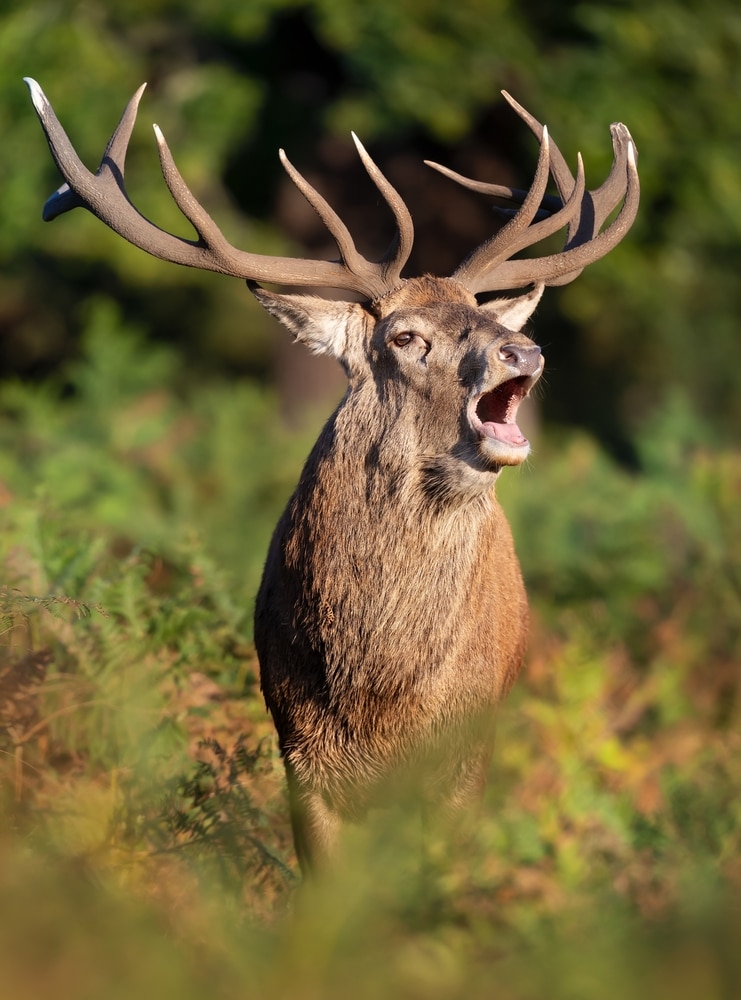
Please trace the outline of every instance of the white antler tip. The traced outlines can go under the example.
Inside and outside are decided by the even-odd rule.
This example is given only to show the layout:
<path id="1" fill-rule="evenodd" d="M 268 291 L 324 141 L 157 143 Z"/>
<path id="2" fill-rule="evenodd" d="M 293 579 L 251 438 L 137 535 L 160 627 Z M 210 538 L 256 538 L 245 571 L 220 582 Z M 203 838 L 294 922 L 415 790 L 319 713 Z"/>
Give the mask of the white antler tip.
<path id="1" fill-rule="evenodd" d="M 635 144 L 631 138 L 628 144 L 627 151 L 628 161 L 631 167 L 634 169 L 636 168 L 637 154 L 637 150 Z"/>
<path id="2" fill-rule="evenodd" d="M 37 111 L 42 112 L 50 105 L 41 87 L 35 79 L 28 77 L 23 78 L 29 90 L 32 101 Z"/>
<path id="3" fill-rule="evenodd" d="M 507 91 L 503 89 L 501 93 L 506 102 L 519 114 L 526 111 L 521 104 Z"/>
<path id="4" fill-rule="evenodd" d="M 284 169 L 296 184 L 300 176 L 298 172 L 289 159 L 284 149 L 280 148 L 278 152 L 279 159 Z"/>
<path id="5" fill-rule="evenodd" d="M 358 152 L 362 157 L 366 152 L 365 148 L 355 132 L 351 130 L 351 136 Z"/>

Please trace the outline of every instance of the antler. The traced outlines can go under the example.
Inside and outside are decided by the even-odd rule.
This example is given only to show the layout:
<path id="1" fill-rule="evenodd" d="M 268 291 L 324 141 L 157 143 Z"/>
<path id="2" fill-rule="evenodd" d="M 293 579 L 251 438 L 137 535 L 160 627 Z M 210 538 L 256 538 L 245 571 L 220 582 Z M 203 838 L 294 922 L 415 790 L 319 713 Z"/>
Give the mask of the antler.
<path id="1" fill-rule="evenodd" d="M 596 191 L 585 191 L 583 164 L 579 154 L 576 180 L 559 149 L 549 138 L 547 128 L 534 118 L 507 93 L 503 91 L 504 97 L 535 134 L 541 144 L 538 165 L 532 186 L 528 192 L 472 180 L 436 163 L 424 161 L 430 166 L 467 188 L 487 195 L 521 202 L 521 208 L 496 235 L 473 251 L 451 276 L 473 292 L 521 288 L 530 284 L 561 285 L 574 280 L 585 266 L 604 256 L 623 238 L 635 219 L 639 201 L 639 184 L 636 163 L 636 149 L 628 130 L 621 122 L 611 125 L 614 159 L 609 176 Z M 567 226 L 567 238 L 562 252 L 534 259 L 510 260 L 515 253 L 545 238 Z M 544 195 L 549 173 L 553 176 L 560 197 Z M 600 231 L 606 219 L 622 199 L 623 204 L 619 214 L 604 231 Z"/>
<path id="2" fill-rule="evenodd" d="M 142 215 L 129 200 L 124 184 L 125 157 L 145 85 L 134 94 L 105 150 L 96 174 L 84 167 L 39 85 L 32 79 L 25 80 L 54 158 L 66 182 L 46 202 L 42 216 L 48 221 L 75 207 L 84 207 L 131 243 L 160 259 L 252 280 L 283 284 L 352 290 L 375 300 L 398 286 L 413 245 L 413 225 L 408 209 L 353 133 L 353 139 L 365 169 L 394 215 L 397 234 L 388 253 L 375 263 L 360 255 L 348 230 L 335 211 L 279 151 L 286 172 L 318 214 L 337 244 L 340 261 L 323 261 L 276 257 L 242 251 L 232 246 L 183 181 L 160 129 L 154 125 L 163 176 L 176 205 L 195 228 L 198 239 L 190 240 L 165 232 Z M 451 277 L 474 292 L 521 288 L 530 284 L 562 285 L 573 280 L 587 264 L 601 258 L 621 240 L 636 217 L 639 193 L 635 146 L 625 125 L 611 125 L 614 160 L 608 179 L 595 191 L 586 191 L 580 155 L 575 179 L 556 145 L 550 141 L 547 129 L 505 92 L 504 96 L 541 142 L 536 174 L 529 192 L 472 180 L 438 164 L 425 161 L 430 166 L 471 190 L 521 203 L 521 207 L 496 235 L 472 252 Z M 564 251 L 539 258 L 511 260 L 514 254 L 567 227 Z M 622 199 L 622 210 L 603 232 L 603 223 Z M 545 195 L 549 175 L 553 177 L 560 196 Z"/>
<path id="3" fill-rule="evenodd" d="M 134 94 L 105 150 L 95 175 L 83 165 L 40 86 L 33 79 L 25 79 L 53 157 L 66 183 L 46 201 L 42 215 L 46 222 L 75 207 L 84 207 L 130 243 L 163 260 L 243 278 L 280 284 L 334 288 L 355 291 L 375 300 L 399 285 L 401 272 L 411 252 L 413 233 L 412 219 L 402 199 L 377 167 L 354 134 L 353 139 L 366 170 L 394 215 L 398 234 L 388 253 L 378 262 L 370 262 L 358 252 L 347 228 L 322 196 L 294 169 L 281 149 L 280 158 L 290 177 L 307 199 L 338 244 L 340 262 L 276 257 L 242 251 L 232 246 L 183 181 L 160 129 L 154 125 L 163 176 L 176 205 L 194 227 L 199 239 L 190 240 L 166 233 L 141 214 L 129 200 L 124 184 L 125 157 L 145 84 Z"/>

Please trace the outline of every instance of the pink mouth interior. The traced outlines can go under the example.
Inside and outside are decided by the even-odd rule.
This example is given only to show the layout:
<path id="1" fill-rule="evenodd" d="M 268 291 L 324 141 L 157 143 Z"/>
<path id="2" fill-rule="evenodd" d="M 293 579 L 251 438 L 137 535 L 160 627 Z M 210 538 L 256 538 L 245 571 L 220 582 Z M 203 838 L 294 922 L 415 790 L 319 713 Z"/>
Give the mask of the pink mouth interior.
<path id="1" fill-rule="evenodd" d="M 483 394 L 476 405 L 476 414 L 481 423 L 481 432 L 486 436 L 517 446 L 527 445 L 527 440 L 516 423 L 517 410 L 527 391 L 525 385 L 528 380 L 524 377 L 517 377 L 503 383 L 495 389 Z"/>

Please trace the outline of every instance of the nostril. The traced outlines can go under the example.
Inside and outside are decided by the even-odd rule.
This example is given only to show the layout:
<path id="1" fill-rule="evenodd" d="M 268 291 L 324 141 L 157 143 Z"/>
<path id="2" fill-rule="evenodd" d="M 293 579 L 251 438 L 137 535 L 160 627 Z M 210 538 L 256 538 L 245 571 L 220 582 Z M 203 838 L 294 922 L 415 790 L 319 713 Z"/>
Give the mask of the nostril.
<path id="1" fill-rule="evenodd" d="M 514 344 L 508 344 L 501 347 L 499 350 L 501 360 L 512 362 L 519 363 L 526 359 L 534 359 L 541 353 L 540 348 L 536 345 L 521 346 Z"/>
<path id="2" fill-rule="evenodd" d="M 522 346 L 515 344 L 507 344 L 499 348 L 499 356 L 500 360 L 507 364 L 515 367 L 523 374 L 532 374 L 538 368 L 541 351 L 537 345 Z"/>

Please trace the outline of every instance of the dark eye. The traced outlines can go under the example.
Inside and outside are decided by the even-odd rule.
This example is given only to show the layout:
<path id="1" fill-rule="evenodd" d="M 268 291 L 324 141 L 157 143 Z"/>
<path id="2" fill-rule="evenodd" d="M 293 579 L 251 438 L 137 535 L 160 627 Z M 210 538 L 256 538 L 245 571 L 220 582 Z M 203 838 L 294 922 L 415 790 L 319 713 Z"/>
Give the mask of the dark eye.
<path id="1" fill-rule="evenodd" d="M 416 335 L 410 332 L 404 332 L 397 335 L 393 340 L 393 342 L 396 346 L 401 347 L 407 346 L 414 339 Z"/>

